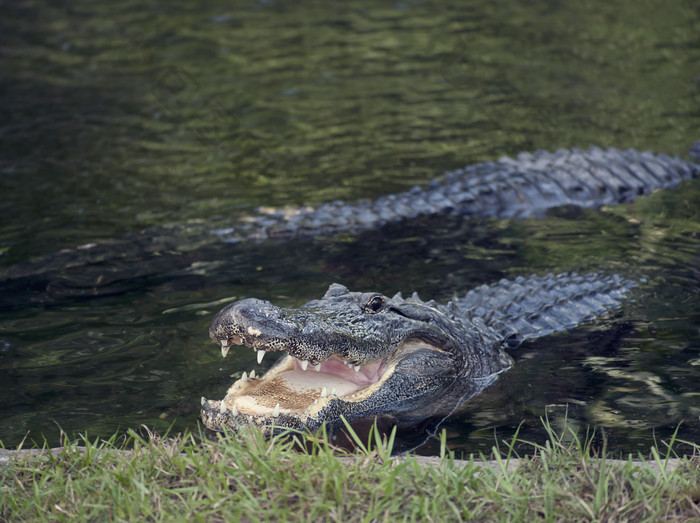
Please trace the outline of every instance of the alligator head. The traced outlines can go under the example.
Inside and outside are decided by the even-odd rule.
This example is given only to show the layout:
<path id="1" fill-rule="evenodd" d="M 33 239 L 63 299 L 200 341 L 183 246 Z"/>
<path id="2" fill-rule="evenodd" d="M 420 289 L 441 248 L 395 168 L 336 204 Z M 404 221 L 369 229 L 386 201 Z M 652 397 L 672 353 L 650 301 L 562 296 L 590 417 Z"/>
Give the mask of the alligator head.
<path id="1" fill-rule="evenodd" d="M 350 292 L 342 285 L 332 284 L 324 296 L 295 309 L 279 308 L 266 301 L 251 298 L 231 303 L 216 315 L 209 329 L 210 337 L 220 346 L 224 357 L 233 345 L 244 345 L 255 349 L 259 363 L 266 353 L 279 351 L 286 353 L 265 375 L 258 377 L 252 372 L 235 382 L 221 401 L 202 400 L 202 418 L 206 426 L 214 430 L 237 427 L 251 422 L 263 427 L 318 428 L 323 422 L 338 426 L 341 416 L 350 421 L 386 414 L 420 419 L 454 409 L 456 395 L 459 403 L 479 392 L 510 366 L 510 360 L 500 349 L 498 341 L 487 328 L 452 316 L 433 302 L 423 302 L 416 296 L 406 300 L 399 294 L 391 298 L 375 293 Z"/>

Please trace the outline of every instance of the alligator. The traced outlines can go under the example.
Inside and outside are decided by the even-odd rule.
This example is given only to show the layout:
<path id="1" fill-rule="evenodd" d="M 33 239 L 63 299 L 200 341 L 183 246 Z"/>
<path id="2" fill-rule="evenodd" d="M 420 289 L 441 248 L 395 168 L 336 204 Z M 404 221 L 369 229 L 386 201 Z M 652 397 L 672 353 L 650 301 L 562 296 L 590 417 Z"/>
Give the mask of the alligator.
<path id="1" fill-rule="evenodd" d="M 698 177 L 700 165 L 663 154 L 606 148 L 591 147 L 587 150 L 563 149 L 554 152 L 538 151 L 478 164 L 453 171 L 431 181 L 424 187 L 417 187 L 405 192 L 352 203 L 340 201 L 329 202 L 314 208 L 306 206 L 282 209 L 259 208 L 257 214 L 226 220 L 222 228 L 222 219 L 154 227 L 100 243 L 89 243 L 8 267 L 0 276 L 0 281 L 59 274 L 62 279 L 73 268 L 76 280 L 85 281 L 89 295 L 99 294 L 99 289 L 115 279 L 125 283 L 139 277 L 162 273 L 176 265 L 184 266 L 202 261 L 202 249 L 216 244 L 329 236 L 344 232 L 353 234 L 426 216 L 449 215 L 467 218 L 524 218 L 541 216 L 550 209 L 566 205 L 585 208 L 595 208 L 627 202 L 658 189 L 676 187 L 682 180 Z M 693 144 L 689 155 L 700 162 L 700 140 Z"/>
<path id="2" fill-rule="evenodd" d="M 522 152 L 514 158 L 504 157 L 495 162 L 486 162 L 445 173 L 443 177 L 431 180 L 427 187 L 415 187 L 409 191 L 351 204 L 341 201 L 325 203 L 316 208 L 260 209 L 261 215 L 247 218 L 236 226 L 211 231 L 225 242 L 236 242 L 253 239 L 286 238 L 300 236 L 330 235 L 345 231 L 354 233 L 422 216 L 449 214 L 467 218 L 518 218 L 541 217 L 548 209 L 568 205 L 592 209 L 628 202 L 658 189 L 676 187 L 682 180 L 698 177 L 700 165 L 662 154 L 607 148 L 592 147 L 585 151 L 577 149 L 562 149 L 552 152 L 541 150 L 532 153 Z M 700 161 L 700 141 L 696 141 L 689 152 L 690 156 Z"/>
<path id="3" fill-rule="evenodd" d="M 210 337 L 220 345 L 224 357 L 233 344 L 255 348 L 259 364 L 267 352 L 282 351 L 286 353 L 264 376 L 243 373 L 221 401 L 202 399 L 201 413 L 204 424 L 212 430 L 235 429 L 247 421 L 261 426 L 314 429 L 325 423 L 331 426 L 380 414 L 419 419 L 450 411 L 480 392 L 512 365 L 505 348 L 516 346 L 524 340 L 567 329 L 613 309 L 636 283 L 613 275 L 561 274 L 501 281 L 494 285 L 480 287 L 444 305 L 423 301 L 415 294 L 408 300 L 398 294 L 389 298 L 378 293 L 352 292 L 340 284 L 332 284 L 324 297 L 296 309 L 284 309 L 254 298 L 237 301 L 219 312 L 210 326 Z M 227 241 L 355 232 L 423 215 L 450 214 L 467 217 L 519 218 L 539 216 L 551 208 L 564 205 L 593 208 L 631 201 L 654 190 L 675 186 L 683 180 L 699 176 L 700 166 L 677 158 L 633 150 L 593 149 L 527 153 L 454 171 L 424 188 L 354 204 L 331 202 L 313 209 L 273 210 L 236 227 L 212 232 Z M 700 159 L 700 141 L 694 143 L 690 155 Z"/>
<path id="4" fill-rule="evenodd" d="M 325 295 L 298 308 L 280 308 L 267 301 L 250 298 L 237 301 L 223 308 L 214 318 L 209 329 L 210 336 L 220 347 L 224 358 L 234 344 L 254 348 L 259 364 L 268 352 L 286 353 L 263 376 L 245 372 L 229 389 L 222 401 L 201 399 L 201 416 L 206 427 L 215 431 L 236 430 L 252 422 L 267 431 L 316 429 L 325 423 L 331 432 L 340 427 L 344 418 L 348 423 L 381 415 L 406 420 L 446 416 L 495 381 L 499 374 L 510 368 L 513 362 L 506 351 L 525 341 L 571 328 L 614 309 L 637 283 L 617 276 L 599 273 L 583 275 L 569 274 L 523 277 L 482 286 L 442 305 L 420 299 L 417 294 L 405 299 L 399 293 L 390 298 L 376 292 L 352 292 L 340 284 L 331 284 Z"/>

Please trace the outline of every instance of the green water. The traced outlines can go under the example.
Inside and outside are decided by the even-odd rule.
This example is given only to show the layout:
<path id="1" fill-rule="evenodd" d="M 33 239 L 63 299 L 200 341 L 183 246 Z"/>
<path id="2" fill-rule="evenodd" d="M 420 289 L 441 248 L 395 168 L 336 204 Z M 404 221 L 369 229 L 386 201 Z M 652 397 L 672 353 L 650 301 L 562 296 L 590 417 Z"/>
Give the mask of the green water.
<path id="1" fill-rule="evenodd" d="M 682 156 L 700 135 L 700 12 L 693 2 L 406 2 L 232 2 L 228 4 L 89 1 L 0 3 L 0 265 L 5 268 L 83 244 L 123 237 L 146 228 L 196 220 L 204 226 L 266 206 L 313 204 L 334 199 L 352 200 L 405 190 L 451 169 L 524 151 L 593 145 L 642 148 Z M 529 343 L 515 354 L 517 365 L 492 388 L 446 423 L 452 447 L 469 451 L 489 449 L 495 433 L 509 435 L 520 424 L 533 441 L 543 437 L 539 416 L 568 417 L 604 431 L 612 448 L 645 450 L 655 435 L 667 435 L 682 421 L 683 437 L 700 442 L 700 186 L 697 181 L 626 206 L 595 212 L 561 213 L 542 220 L 426 223 L 362 236 L 254 246 L 213 245 L 181 252 L 178 245 L 142 263 L 156 269 L 139 273 L 118 258 L 81 269 L 54 268 L 47 277 L 4 282 L 0 291 L 0 440 L 14 446 L 25 436 L 57 442 L 59 430 L 104 435 L 140 425 L 178 430 L 196 427 L 200 396 L 220 398 L 234 375 L 255 366 L 252 350 L 223 359 L 206 334 L 211 317 L 226 301 L 250 295 L 293 306 L 317 297 L 335 280 L 357 290 L 418 291 L 425 298 L 443 299 L 505 276 L 571 270 L 607 270 L 646 280 L 630 303 L 611 317 L 566 334 Z"/>

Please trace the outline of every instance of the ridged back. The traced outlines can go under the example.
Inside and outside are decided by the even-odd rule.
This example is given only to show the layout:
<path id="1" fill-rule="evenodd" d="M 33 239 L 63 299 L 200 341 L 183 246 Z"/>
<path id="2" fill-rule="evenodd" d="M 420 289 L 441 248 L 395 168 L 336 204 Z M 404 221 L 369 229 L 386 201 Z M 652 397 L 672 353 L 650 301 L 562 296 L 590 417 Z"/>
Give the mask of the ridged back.
<path id="1" fill-rule="evenodd" d="M 674 187 L 684 180 L 700 176 L 700 166 L 668 155 L 611 148 L 592 147 L 585 151 L 578 149 L 521 153 L 514 158 L 505 157 L 495 162 L 485 162 L 446 173 L 443 177 L 434 179 L 425 187 L 415 187 L 410 191 L 352 203 L 341 201 L 325 203 L 314 209 L 310 208 L 271 210 L 257 217 L 251 217 L 233 229 L 213 231 L 227 241 L 239 241 L 243 238 L 287 237 L 337 233 L 341 231 L 355 232 L 419 216 L 450 214 L 467 217 L 522 218 L 540 216 L 550 208 L 566 205 L 593 208 L 633 201 L 638 196 L 650 193 L 658 189 Z M 700 142 L 695 142 L 694 149 L 700 150 Z"/>
<path id="2" fill-rule="evenodd" d="M 621 301 L 636 284 L 619 276 L 600 273 L 586 274 L 567 273 L 554 275 L 522 277 L 511 280 L 502 280 L 495 284 L 483 285 L 472 290 L 463 297 L 454 299 L 439 309 L 456 319 L 481 322 L 488 328 L 496 332 L 500 338 L 512 346 L 527 339 L 540 337 L 568 329 L 618 307 Z"/>

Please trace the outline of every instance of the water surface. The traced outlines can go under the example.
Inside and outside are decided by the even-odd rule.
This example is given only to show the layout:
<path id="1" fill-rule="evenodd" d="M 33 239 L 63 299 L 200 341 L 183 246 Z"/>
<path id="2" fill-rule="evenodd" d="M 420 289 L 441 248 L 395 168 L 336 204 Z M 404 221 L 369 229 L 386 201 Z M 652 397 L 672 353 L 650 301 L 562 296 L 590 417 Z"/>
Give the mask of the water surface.
<path id="1" fill-rule="evenodd" d="M 666 437 L 681 423 L 681 437 L 700 442 L 700 216 L 700 184 L 696 181 L 628 205 L 597 211 L 561 211 L 541 220 L 432 220 L 356 236 L 253 245 L 202 243 L 198 234 L 261 206 L 312 205 L 333 199 L 356 200 L 405 190 L 451 169 L 524 151 L 595 145 L 653 150 L 683 156 L 700 133 L 700 15 L 692 2 L 573 3 L 569 2 L 355 2 L 334 6 L 321 2 L 231 2 L 226 6 L 197 2 L 91 2 L 79 1 L 0 5 L 3 72 L 0 83 L 0 263 L 4 269 L 28 263 L 37 274 L 3 281 L 0 299 L 0 439 L 9 447 L 28 437 L 56 444 L 60 430 L 106 436 L 140 425 L 177 430 L 197 427 L 200 396 L 221 397 L 235 375 L 256 366 L 252 351 L 244 350 L 225 358 L 207 336 L 207 324 L 222 305 L 233 299 L 255 296 L 287 307 L 319 297 L 332 281 L 356 290 L 419 292 L 423 298 L 446 300 L 477 285 L 520 274 L 606 270 L 645 281 L 620 311 L 574 331 L 530 342 L 514 353 L 516 365 L 489 390 L 445 422 L 451 447 L 466 451 L 489 450 L 494 438 L 520 431 L 534 442 L 544 440 L 539 418 L 547 414 L 556 424 L 566 415 L 582 428 L 596 427 L 612 449 L 646 451 L 655 437 Z M 121 237 L 110 259 L 72 268 L 56 252 Z M 144 255 L 138 231 L 178 225 Z"/>

